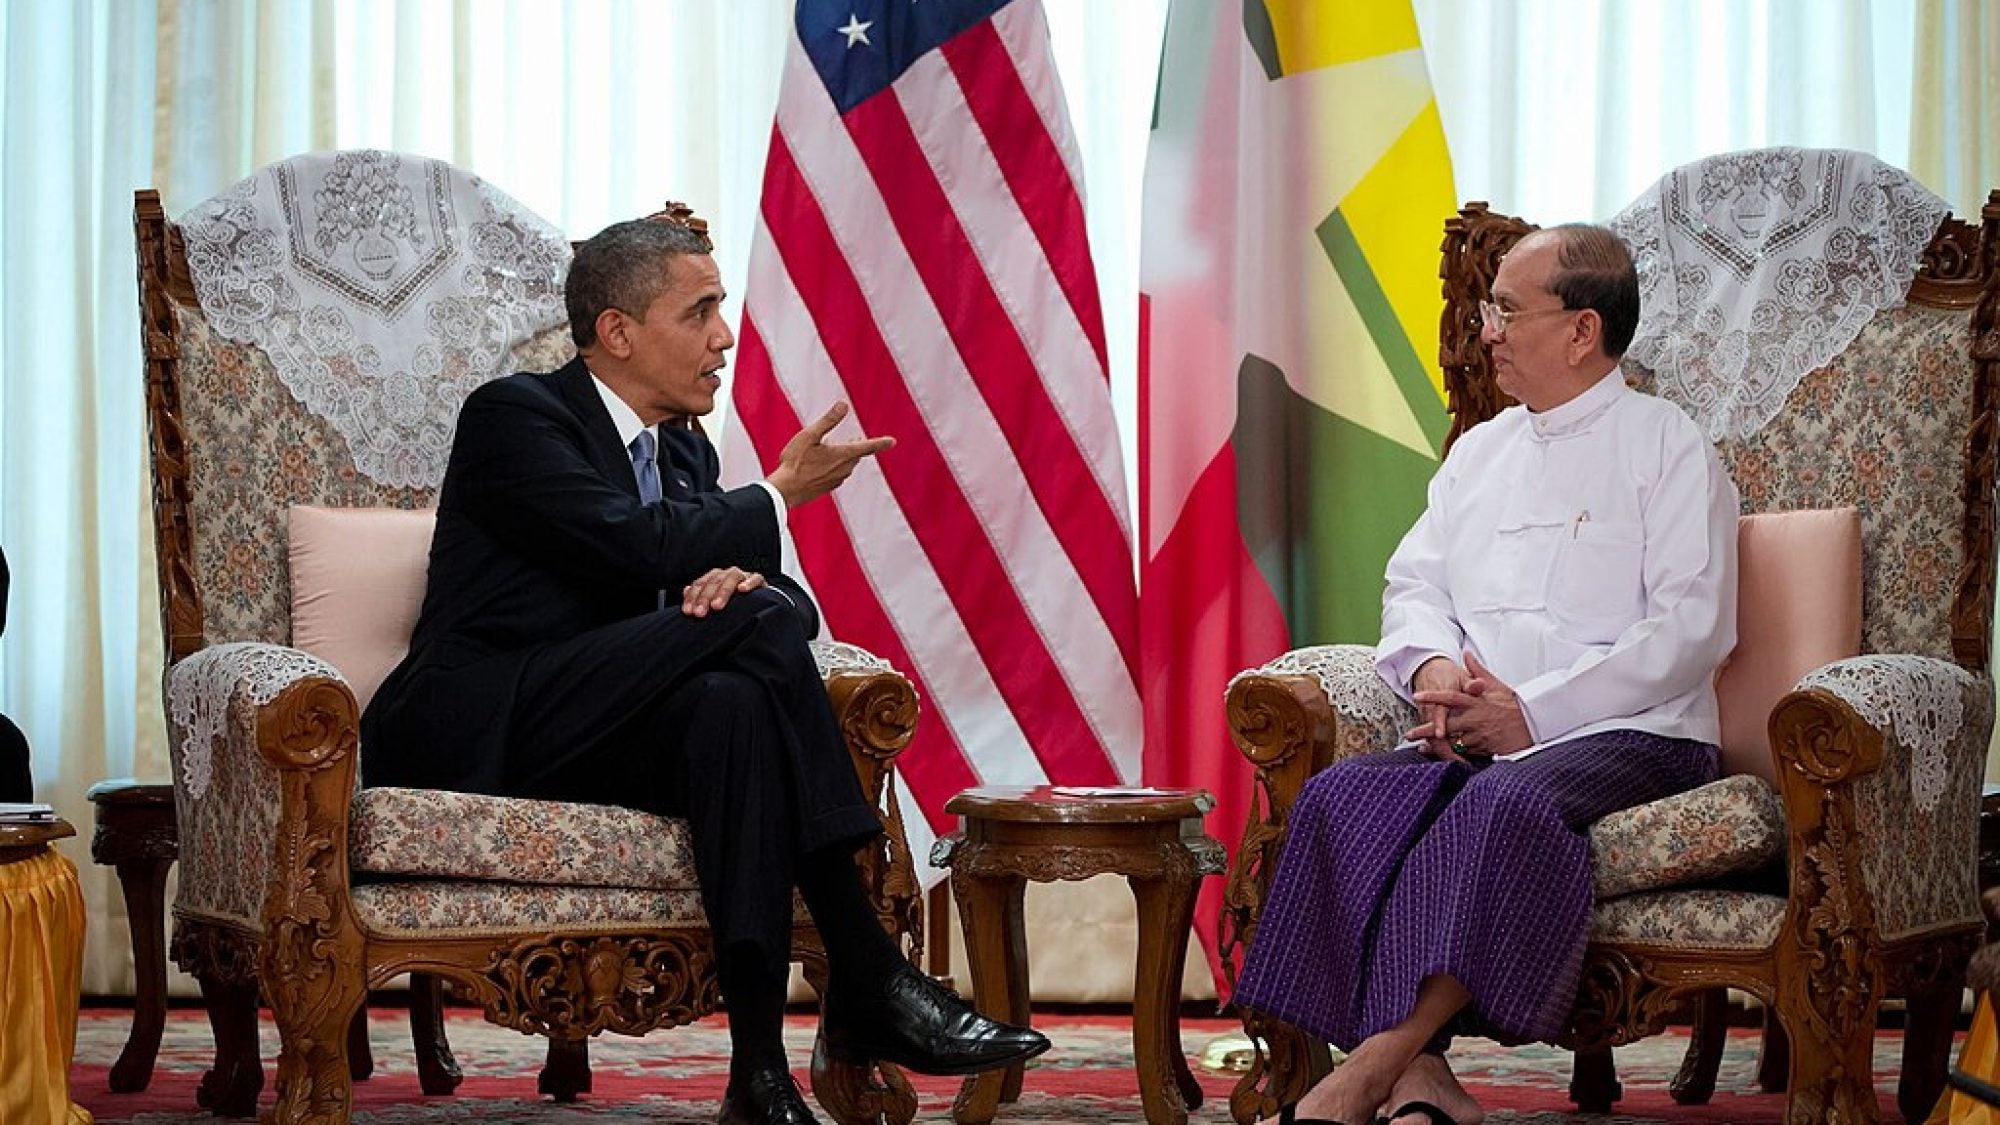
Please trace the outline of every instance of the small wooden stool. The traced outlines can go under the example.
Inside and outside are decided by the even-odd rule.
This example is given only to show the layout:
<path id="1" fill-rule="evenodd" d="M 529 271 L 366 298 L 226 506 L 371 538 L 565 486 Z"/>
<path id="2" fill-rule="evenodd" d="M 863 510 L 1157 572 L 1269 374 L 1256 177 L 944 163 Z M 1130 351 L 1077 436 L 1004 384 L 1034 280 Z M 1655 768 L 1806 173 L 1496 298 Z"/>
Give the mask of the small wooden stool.
<path id="1" fill-rule="evenodd" d="M 961 816 L 961 831 L 937 842 L 932 864 L 948 868 L 965 938 L 976 1006 L 985 1016 L 1023 1025 L 1030 1021 L 1030 997 L 1023 914 L 1025 881 L 1079 880 L 1108 872 L 1126 876 L 1137 901 L 1139 940 L 1134 991 L 1134 1043 L 1140 1093 L 1148 1123 L 1181 1125 L 1203 1098 L 1180 1044 L 1179 999 L 1192 911 L 1201 878 L 1225 871 L 1224 848 L 1202 831 L 1202 817 L 1215 803 L 1205 790 L 1077 789 L 1044 786 L 1033 788 L 981 788 L 964 791 L 947 802 L 946 811 Z M 995 1117 L 999 1103 L 1018 1099 L 1024 1066 L 1018 1065 L 967 1078 L 953 1107 L 953 1120 L 964 1125 L 984 1125 Z"/>

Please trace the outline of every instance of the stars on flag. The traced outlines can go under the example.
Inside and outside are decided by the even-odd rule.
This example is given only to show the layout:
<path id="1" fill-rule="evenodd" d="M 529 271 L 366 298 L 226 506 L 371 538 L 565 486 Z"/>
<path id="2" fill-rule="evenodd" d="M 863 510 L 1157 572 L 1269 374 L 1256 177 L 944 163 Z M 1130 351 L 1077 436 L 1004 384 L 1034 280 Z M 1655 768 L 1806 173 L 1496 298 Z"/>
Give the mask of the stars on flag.
<path id="1" fill-rule="evenodd" d="M 848 37 L 846 46 L 850 49 L 858 43 L 872 46 L 872 42 L 867 35 L 867 30 L 873 26 L 873 21 L 859 21 L 857 15 L 851 12 L 849 20 L 847 24 L 836 29 L 837 32 Z"/>

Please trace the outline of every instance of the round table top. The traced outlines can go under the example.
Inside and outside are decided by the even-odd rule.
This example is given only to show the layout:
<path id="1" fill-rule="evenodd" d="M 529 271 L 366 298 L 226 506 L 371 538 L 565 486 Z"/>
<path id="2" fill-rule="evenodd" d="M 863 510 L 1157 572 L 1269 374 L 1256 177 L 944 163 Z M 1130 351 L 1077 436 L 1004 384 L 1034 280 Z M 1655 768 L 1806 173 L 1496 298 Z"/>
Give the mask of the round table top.
<path id="1" fill-rule="evenodd" d="M 26 858 L 29 853 L 55 841 L 74 836 L 76 830 L 67 822 L 59 818 L 41 822 L 0 824 L 0 850 L 8 853 L 7 858 L 14 859 Z"/>
<path id="2" fill-rule="evenodd" d="M 1215 806 L 1214 798 L 1206 790 L 1144 787 L 996 786 L 967 789 L 950 798 L 945 807 L 948 813 L 990 820 L 1023 823 L 1082 824 L 1148 823 L 1202 817 Z"/>

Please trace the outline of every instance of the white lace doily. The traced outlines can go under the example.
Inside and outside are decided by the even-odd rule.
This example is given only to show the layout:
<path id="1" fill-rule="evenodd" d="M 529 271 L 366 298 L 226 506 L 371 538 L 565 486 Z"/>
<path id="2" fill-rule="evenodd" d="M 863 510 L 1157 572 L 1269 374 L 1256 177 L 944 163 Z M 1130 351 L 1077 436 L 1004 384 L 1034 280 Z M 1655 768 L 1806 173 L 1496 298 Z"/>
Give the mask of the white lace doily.
<path id="1" fill-rule="evenodd" d="M 1660 393 L 1682 405 L 1714 439 L 1751 436 L 1774 416 L 1803 377 L 1841 353 L 1878 311 L 1902 305 L 1928 242 L 1949 210 L 1946 204 L 1902 171 L 1859 152 L 1784 147 L 1730 153 L 1688 164 L 1664 176 L 1608 224 L 1630 247 L 1640 278 L 1643 314 L 1628 355 L 1657 374 Z"/>
<path id="2" fill-rule="evenodd" d="M 1375 667 L 1375 650 L 1369 645 L 1321 645 L 1290 650 L 1260 668 L 1243 671 L 1230 680 L 1230 689 L 1238 678 L 1249 675 L 1311 675 L 1318 680 L 1332 707 L 1339 713 L 1366 724 L 1367 728 L 1400 733 L 1409 724 L 1403 723 L 1412 710 L 1379 676 Z"/>
<path id="3" fill-rule="evenodd" d="M 812 641 L 810 647 L 820 677 L 824 679 L 836 671 L 872 672 L 879 671 L 895 671 L 889 662 L 855 645 L 831 641 Z"/>
<path id="4" fill-rule="evenodd" d="M 296 649 L 254 642 L 235 642 L 206 647 L 173 667 L 169 678 L 168 711 L 180 737 L 181 784 L 192 799 L 200 800 L 207 792 L 213 776 L 213 757 L 223 736 L 231 699 L 231 686 L 240 683 L 252 704 L 269 704 L 287 685 L 310 676 L 344 679 L 330 664 Z"/>
<path id="5" fill-rule="evenodd" d="M 458 407 L 468 392 L 503 371 L 511 346 L 564 319 L 563 284 L 571 251 L 559 232 L 515 201 L 465 171 L 429 158 L 363 150 L 309 154 L 272 164 L 181 217 L 190 271 L 203 312 L 222 337 L 265 350 L 286 387 L 305 408 L 328 420 L 347 441 L 359 472 L 391 487 L 434 487 L 442 478 Z"/>
<path id="6" fill-rule="evenodd" d="M 1944 793 L 1949 777 L 1949 748 L 1961 728 L 1964 692 L 1974 681 L 1968 671 L 1943 661 L 1904 655 L 1874 655 L 1843 660 L 1814 671 L 1800 681 L 1799 688 L 1823 688 L 1843 700 L 1875 728 L 1893 736 L 1912 752 L 1912 795 L 1920 811 L 1933 812 Z"/>

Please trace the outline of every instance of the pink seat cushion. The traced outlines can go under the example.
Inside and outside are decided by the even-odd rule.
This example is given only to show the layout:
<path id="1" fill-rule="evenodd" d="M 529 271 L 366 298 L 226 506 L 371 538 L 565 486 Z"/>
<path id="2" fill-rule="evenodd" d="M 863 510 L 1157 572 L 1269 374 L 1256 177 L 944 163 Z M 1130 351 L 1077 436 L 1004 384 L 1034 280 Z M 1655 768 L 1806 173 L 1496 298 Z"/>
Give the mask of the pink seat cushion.
<path id="1" fill-rule="evenodd" d="M 343 675 L 364 710 L 383 679 L 406 654 L 427 586 L 428 555 L 435 521 L 434 509 L 291 507 L 289 540 L 293 645 L 332 664 Z"/>
<path id="2" fill-rule="evenodd" d="M 1723 775 L 1753 774 L 1775 782 L 1775 768 L 1767 733 L 1771 708 L 1807 673 L 1830 662 L 1859 655 L 1861 635 L 1861 527 L 1858 509 L 1851 507 L 1748 515 L 1739 521 L 1739 597 L 1737 646 L 1717 676 Z"/>

